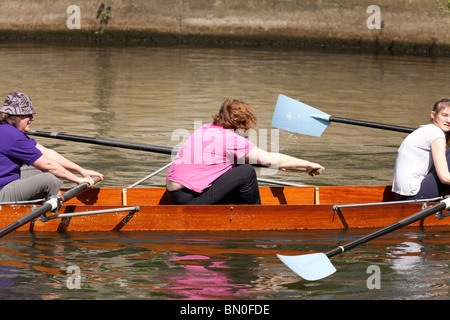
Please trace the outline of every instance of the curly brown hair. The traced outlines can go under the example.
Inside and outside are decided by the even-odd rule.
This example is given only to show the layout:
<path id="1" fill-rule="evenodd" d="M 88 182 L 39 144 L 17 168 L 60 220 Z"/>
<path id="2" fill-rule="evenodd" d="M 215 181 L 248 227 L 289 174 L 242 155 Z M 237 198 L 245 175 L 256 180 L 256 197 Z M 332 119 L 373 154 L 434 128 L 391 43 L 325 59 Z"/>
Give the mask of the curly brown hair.
<path id="1" fill-rule="evenodd" d="M 256 124 L 256 117 L 254 116 L 253 109 L 250 105 L 241 100 L 235 99 L 226 99 L 222 104 L 220 108 L 219 113 L 213 116 L 213 124 L 221 126 L 226 129 L 232 129 L 234 130 L 239 129 L 248 130 L 252 128 L 252 124 Z"/>

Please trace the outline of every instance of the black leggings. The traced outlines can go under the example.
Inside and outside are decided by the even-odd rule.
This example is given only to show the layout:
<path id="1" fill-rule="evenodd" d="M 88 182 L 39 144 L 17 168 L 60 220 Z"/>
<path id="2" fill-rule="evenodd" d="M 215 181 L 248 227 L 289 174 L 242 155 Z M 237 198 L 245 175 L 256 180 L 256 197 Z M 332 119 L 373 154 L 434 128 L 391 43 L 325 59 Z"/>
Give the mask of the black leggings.
<path id="1" fill-rule="evenodd" d="M 254 169 L 251 165 L 245 164 L 241 164 L 231 169 L 215 180 L 212 185 L 201 193 L 197 193 L 186 188 L 174 191 L 167 191 L 171 204 L 177 204 L 206 205 L 209 204 L 261 204 L 259 191 L 256 174 Z"/>

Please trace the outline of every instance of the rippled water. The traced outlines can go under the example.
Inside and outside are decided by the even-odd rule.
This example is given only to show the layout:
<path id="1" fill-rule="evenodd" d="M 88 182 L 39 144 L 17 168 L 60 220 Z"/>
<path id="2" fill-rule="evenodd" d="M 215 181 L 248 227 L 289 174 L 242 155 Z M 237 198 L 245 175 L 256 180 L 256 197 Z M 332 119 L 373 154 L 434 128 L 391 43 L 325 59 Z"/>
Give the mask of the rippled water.
<path id="1" fill-rule="evenodd" d="M 72 234 L 38 233 L 31 235 L 27 233 L 13 233 L 0 242 L 0 298 L 5 299 L 229 299 L 250 299 L 254 300 L 291 299 L 447 299 L 450 290 L 449 247 L 450 231 L 443 229 L 429 229 L 422 231 L 415 228 L 407 228 L 330 259 L 338 272 L 322 280 L 311 282 L 303 280 L 279 261 L 275 254 L 305 254 L 311 251 L 325 251 L 367 234 L 370 230 L 335 231 L 255 232 L 195 233 L 190 232 L 114 233 L 80 233 Z M 368 272 L 369 265 L 379 267 L 379 288 L 370 288 L 375 282 L 369 278 L 374 272 Z M 75 279 L 75 274 L 80 275 L 78 285 Z M 78 273 L 72 273 L 72 267 L 78 268 Z"/>
<path id="2" fill-rule="evenodd" d="M 430 108 L 434 101 L 448 93 L 449 60 L 444 58 L 434 59 L 411 57 L 330 54 L 311 52 L 272 50 L 134 47 L 130 48 L 1 45 L 0 50 L 3 75 L 0 79 L 0 93 L 5 96 L 10 91 L 21 90 L 29 94 L 37 108 L 37 113 L 32 129 L 175 147 L 180 139 L 171 140 L 173 132 L 180 129 L 192 132 L 196 122 L 208 123 L 226 97 L 240 98 L 254 105 L 258 121 L 258 129 L 272 130 L 270 123 L 278 95 L 283 94 L 299 100 L 334 116 L 416 127 L 428 121 Z M 279 150 L 295 156 L 318 161 L 326 167 L 326 175 L 312 179 L 296 173 L 286 173 L 273 178 L 300 183 L 309 183 L 323 185 L 390 184 L 397 148 L 406 134 L 336 123 L 332 123 L 321 137 L 311 137 L 281 131 L 279 141 Z M 106 177 L 103 186 L 128 186 L 171 161 L 168 156 L 40 138 L 40 142 L 61 152 L 77 162 L 102 171 Z M 145 185 L 163 185 L 162 175 L 151 180 Z"/>
<path id="3" fill-rule="evenodd" d="M 12 91 L 23 91 L 30 95 L 38 111 L 32 129 L 175 147 L 180 141 L 171 139 L 173 132 L 180 129 L 192 131 L 196 122 L 208 122 L 226 97 L 240 98 L 254 105 L 258 119 L 258 129 L 272 130 L 270 122 L 278 94 L 285 94 L 335 116 L 415 127 L 428 121 L 430 107 L 436 99 L 448 95 L 449 59 L 334 54 L 281 50 L 132 47 L 89 47 L 14 45 L 1 44 L 0 49 L 1 69 L 0 96 Z M 372 230 L 214 233 L 39 233 L 33 234 L 16 232 L 0 240 L 0 299 L 233 299 L 267 300 L 273 299 L 449 299 L 448 230 L 406 228 L 331 259 L 339 271 L 325 280 L 310 282 L 302 281 L 276 258 L 276 253 L 293 254 L 323 251 L 366 234 Z M 279 151 L 296 156 L 317 161 L 326 167 L 326 173 L 314 179 L 297 173 L 281 173 L 270 178 L 300 183 L 324 185 L 369 185 L 390 184 L 397 148 L 406 134 L 333 123 L 321 137 L 311 137 L 280 131 Z M 169 162 L 169 156 L 42 138 L 38 141 L 60 152 L 81 165 L 101 171 L 106 175 L 102 186 L 126 187 Z M 372 265 L 379 266 L 381 273 L 381 289 L 369 289 L 367 268 Z M 79 288 L 70 288 L 68 267 L 79 271 Z M 164 182 L 164 173 L 144 182 L 143 186 L 161 186 Z"/>

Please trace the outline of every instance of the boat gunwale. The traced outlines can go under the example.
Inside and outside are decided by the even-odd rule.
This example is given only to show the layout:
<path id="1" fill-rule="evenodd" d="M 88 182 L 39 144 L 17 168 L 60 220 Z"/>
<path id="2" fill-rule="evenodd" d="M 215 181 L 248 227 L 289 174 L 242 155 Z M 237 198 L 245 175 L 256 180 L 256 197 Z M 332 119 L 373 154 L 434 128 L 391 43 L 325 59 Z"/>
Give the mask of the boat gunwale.
<path id="1" fill-rule="evenodd" d="M 316 187 L 305 187 L 261 187 L 263 196 L 272 195 L 272 199 L 289 202 L 299 189 L 309 192 L 305 197 L 310 203 L 270 203 L 259 205 L 171 205 L 162 200 L 165 193 L 164 188 L 139 188 L 133 189 L 107 188 L 91 189 L 85 194 L 62 205 L 58 213 L 74 213 L 89 210 L 99 210 L 139 206 L 139 210 L 78 217 L 64 217 L 45 222 L 37 220 L 29 226 L 21 227 L 19 231 L 56 231 L 60 232 L 79 231 L 166 231 L 172 230 L 187 231 L 235 231 L 324 229 L 341 229 L 383 227 L 421 210 L 423 203 L 391 204 L 389 208 L 381 206 L 367 207 L 347 207 L 337 210 L 334 203 L 324 203 L 322 195 L 338 190 L 350 195 L 351 201 L 355 196 L 355 191 L 360 190 L 378 191 L 378 195 L 371 194 L 370 199 L 382 197 L 389 200 L 390 195 L 386 196 L 386 191 L 390 186 L 350 187 L 319 187 L 319 190 L 327 190 L 318 196 Z M 21 205 L 12 206 L 6 205 L 0 207 L 4 214 L 0 214 L 0 227 L 5 226 L 26 213 L 33 206 Z M 450 225 L 450 219 L 440 219 L 427 218 L 415 224 L 422 226 L 431 226 Z M 153 193 L 149 205 L 138 201 L 144 192 Z M 104 203 L 106 195 L 114 198 L 114 203 Z M 286 198 L 280 198 L 282 193 Z M 123 203 L 124 198 L 127 203 Z"/>

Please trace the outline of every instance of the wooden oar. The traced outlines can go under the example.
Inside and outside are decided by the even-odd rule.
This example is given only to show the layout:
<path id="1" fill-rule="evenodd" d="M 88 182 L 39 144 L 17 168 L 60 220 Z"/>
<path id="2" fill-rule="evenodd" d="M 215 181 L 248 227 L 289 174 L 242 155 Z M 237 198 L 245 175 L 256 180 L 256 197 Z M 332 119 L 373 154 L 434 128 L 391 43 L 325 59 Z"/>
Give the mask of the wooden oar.
<path id="1" fill-rule="evenodd" d="M 176 148 L 138 143 L 125 142 L 121 141 L 98 138 L 87 137 L 54 132 L 47 132 L 31 130 L 26 134 L 42 137 L 73 141 L 108 146 L 137 150 L 165 154 L 169 154 L 176 153 L 178 149 Z"/>
<path id="2" fill-rule="evenodd" d="M 354 125 L 381 129 L 409 133 L 416 129 L 413 128 L 365 121 L 345 118 L 335 117 L 303 103 L 288 97 L 280 94 L 275 108 L 272 120 L 272 126 L 285 130 L 297 133 L 313 136 L 321 136 L 325 129 L 329 126 L 330 122 L 336 122 Z"/>
<path id="3" fill-rule="evenodd" d="M 450 197 L 442 200 L 437 204 L 429 207 L 408 217 L 398 221 L 390 225 L 354 241 L 342 246 L 340 246 L 326 253 L 316 253 L 303 255 L 293 256 L 277 255 L 288 267 L 304 279 L 312 281 L 321 279 L 333 274 L 336 270 L 329 259 L 330 258 L 345 251 L 347 251 L 362 244 L 372 240 L 422 219 L 440 211 L 445 210 L 450 208 Z"/>
<path id="4" fill-rule="evenodd" d="M 83 192 L 89 188 L 88 183 L 81 183 L 61 195 L 62 196 L 52 198 L 48 200 L 40 207 L 32 211 L 4 228 L 0 230 L 0 238 L 6 235 L 24 225 L 29 222 L 50 211 L 57 209 L 60 203 L 63 203 L 75 197 Z M 100 180 L 97 176 L 93 176 L 94 183 L 98 183 Z"/>

